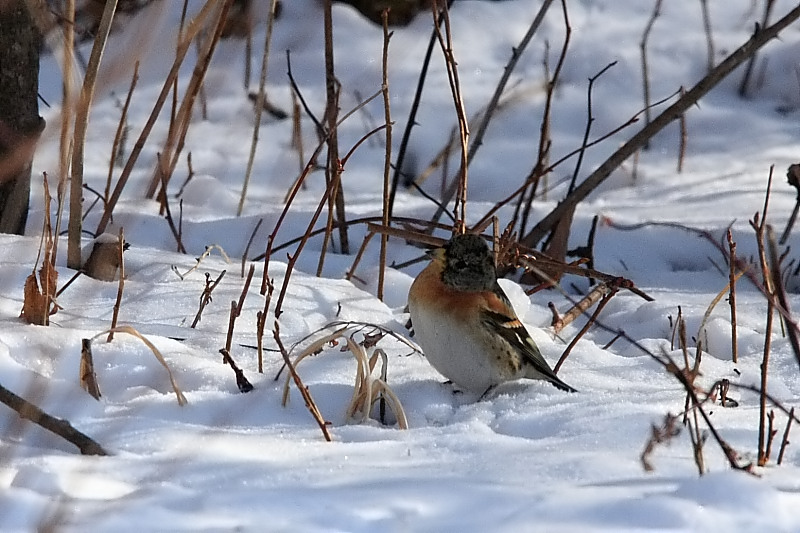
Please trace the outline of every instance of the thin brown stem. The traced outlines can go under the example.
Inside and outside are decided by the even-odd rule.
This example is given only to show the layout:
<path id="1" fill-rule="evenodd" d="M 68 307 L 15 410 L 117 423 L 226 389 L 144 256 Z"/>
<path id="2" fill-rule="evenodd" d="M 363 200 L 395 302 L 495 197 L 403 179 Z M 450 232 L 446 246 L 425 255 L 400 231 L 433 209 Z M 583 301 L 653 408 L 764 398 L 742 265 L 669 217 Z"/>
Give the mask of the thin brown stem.
<path id="1" fill-rule="evenodd" d="M 73 427 L 68 421 L 54 417 L 43 411 L 35 405 L 0 385 L 0 402 L 6 405 L 18 413 L 21 418 L 27 419 L 36 424 L 75 445 L 83 455 L 96 455 L 105 456 L 109 454 L 101 445 L 91 438 Z"/>
<path id="2" fill-rule="evenodd" d="M 731 231 L 729 228 L 726 234 L 729 250 L 729 299 L 731 322 L 731 338 L 732 360 L 734 364 L 738 364 L 738 345 L 737 322 L 736 293 L 736 280 L 738 279 L 736 265 L 736 244 L 733 240 Z"/>
<path id="3" fill-rule="evenodd" d="M 121 149 L 120 144 L 125 132 L 127 129 L 127 114 L 133 92 L 137 83 L 138 79 L 139 61 L 137 60 L 134 65 L 134 70 L 129 89 L 123 106 L 112 146 L 111 157 L 110 157 L 108 174 L 103 199 L 104 204 L 107 204 L 109 200 L 113 170 L 118 160 L 120 160 Z"/>
<path id="4" fill-rule="evenodd" d="M 123 228 L 120 228 L 118 237 L 119 241 L 118 251 L 119 277 L 118 290 L 113 310 L 110 330 L 106 342 L 110 342 L 113 340 L 114 330 L 117 326 L 118 319 L 124 288 L 125 273 L 124 264 L 124 253 L 125 245 Z"/>
<path id="5" fill-rule="evenodd" d="M 241 276 L 243 279 L 245 272 L 245 266 L 249 252 L 250 248 L 259 229 L 262 224 L 264 219 L 260 218 L 252 231 L 242 256 L 241 269 Z"/>
<path id="6" fill-rule="evenodd" d="M 297 373 L 283 344 L 280 337 L 280 331 L 277 319 L 274 324 L 274 337 L 285 364 L 289 371 L 291 376 L 304 399 L 306 406 L 314 419 L 319 426 L 326 441 L 331 442 L 332 438 L 328 430 L 328 424 L 322 416 L 308 389 L 303 383 L 301 379 Z"/>
<path id="7" fill-rule="evenodd" d="M 756 234 L 759 261 L 762 273 L 763 285 L 769 297 L 767 303 L 767 314 L 764 334 L 765 338 L 761 367 L 761 373 L 759 411 L 758 457 L 757 462 L 759 466 L 764 466 L 767 461 L 766 450 L 767 434 L 766 436 L 767 399 L 765 393 L 767 389 L 769 359 L 770 355 L 773 319 L 774 315 L 774 298 L 775 294 L 773 281 L 767 259 L 766 240 L 766 223 L 772 176 L 772 169 L 771 167 L 762 214 L 760 221 L 758 212 L 750 222 Z"/>
<path id="8" fill-rule="evenodd" d="M 554 373 L 557 373 L 577 343 L 595 322 L 600 313 L 610 300 L 616 293 L 616 290 L 612 290 L 611 292 L 603 296 L 594 312 L 590 318 L 573 339 L 564 351 L 553 369 Z"/>
<path id="9" fill-rule="evenodd" d="M 715 50 L 712 31 L 712 28 L 708 6 L 708 0 L 700 0 L 703 23 L 707 47 L 707 69 L 710 73 L 714 66 L 715 54 Z"/>
<path id="10" fill-rule="evenodd" d="M 785 451 L 789 443 L 789 435 L 792 423 L 794 419 L 794 407 L 792 407 L 790 411 L 785 430 L 784 431 L 780 449 L 779 454 L 777 460 L 777 464 L 781 466 Z"/>
<path id="11" fill-rule="evenodd" d="M 657 18 L 660 16 L 662 0 L 655 0 L 653 10 L 643 32 L 639 45 L 640 49 L 643 84 L 643 94 L 645 113 L 645 123 L 648 124 L 651 122 L 650 100 L 650 89 L 649 68 L 647 58 L 647 45 L 651 31 Z M 647 142 L 644 147 L 647 148 Z"/>
<path id="12" fill-rule="evenodd" d="M 72 139 L 69 132 L 73 117 L 74 107 L 73 65 L 74 55 L 75 0 L 66 0 L 65 6 L 63 30 L 64 34 L 62 65 L 63 76 L 62 89 L 62 99 L 59 150 L 59 170 L 57 194 L 59 204 L 55 234 L 60 236 L 63 210 L 65 204 L 67 186 L 69 180 Z M 55 242 L 56 250 L 58 245 L 58 238 Z"/>
<path id="13" fill-rule="evenodd" d="M 392 134 L 392 127 L 388 71 L 388 58 L 389 44 L 392 34 L 388 29 L 388 10 L 382 11 L 383 37 L 382 72 L 382 89 L 384 105 L 385 137 L 384 182 L 383 192 L 382 221 L 383 225 L 387 227 L 391 225 L 390 208 L 391 180 Z M 381 233 L 378 281 L 377 294 L 378 300 L 383 300 L 388 239 L 388 235 Z"/>
<path id="14" fill-rule="evenodd" d="M 748 92 L 750 88 L 750 79 L 752 75 L 757 57 L 757 56 L 754 52 L 749 59 L 746 67 L 744 75 L 740 83 L 739 90 L 739 96 L 745 98 L 749 96 Z M 755 32 L 757 33 L 760 27 L 766 27 L 768 23 L 771 12 L 774 5 L 774 0 L 765 0 L 764 7 L 764 12 L 761 25 L 756 24 Z"/>
<path id="15" fill-rule="evenodd" d="M 263 374 L 263 337 L 270 304 L 274 288 L 272 281 L 268 279 L 268 289 L 265 298 L 263 309 L 257 313 L 256 331 L 257 335 L 257 342 L 258 372 Z"/>
<path id="16" fill-rule="evenodd" d="M 448 6 L 441 10 L 442 19 L 444 19 L 445 35 L 442 34 L 439 24 L 440 13 L 437 0 L 433 0 L 431 5 L 434 19 L 434 25 L 439 43 L 445 59 L 451 93 L 455 107 L 459 129 L 461 153 L 459 170 L 455 181 L 457 188 L 456 202 L 454 208 L 454 217 L 456 221 L 455 231 L 460 234 L 465 232 L 468 177 L 468 164 L 469 128 L 458 74 L 457 63 L 454 56 Z M 443 201 L 442 206 L 448 203 Z M 435 216 L 434 221 L 439 220 Z"/>
<path id="17" fill-rule="evenodd" d="M 686 117 L 685 113 L 680 115 L 679 120 L 679 142 L 678 153 L 677 172 L 682 174 L 688 141 L 688 131 Z M 681 95 L 682 97 L 685 91 L 681 88 Z"/>
<path id="18" fill-rule="evenodd" d="M 269 12 L 267 19 L 267 27 L 261 65 L 261 71 L 259 81 L 259 87 L 256 100 L 256 113 L 251 143 L 242 190 L 237 210 L 237 216 L 241 216 L 242 213 L 253 168 L 258 141 L 262 114 L 266 97 L 265 92 L 269 53 L 277 0 L 271 0 Z M 247 77 L 249 81 L 249 67 Z M 249 54 L 247 63 L 249 66 Z"/>
<path id="19" fill-rule="evenodd" d="M 226 273 L 224 269 L 213 282 L 210 279 L 210 274 L 206 273 L 205 276 L 205 287 L 201 295 L 200 300 L 199 308 L 193 321 L 190 328 L 194 329 L 201 319 L 202 313 L 204 309 L 212 300 L 211 294 L 218 285 Z"/>
<path id="20" fill-rule="evenodd" d="M 76 112 L 75 119 L 70 179 L 71 183 L 70 198 L 70 210 L 68 224 L 68 244 L 67 263 L 68 267 L 77 270 L 81 268 L 82 193 L 84 166 L 84 156 L 85 140 L 90 111 L 94 95 L 98 71 L 112 23 L 118 0 L 106 0 L 103 12 L 94 42 L 86 71 Z"/>

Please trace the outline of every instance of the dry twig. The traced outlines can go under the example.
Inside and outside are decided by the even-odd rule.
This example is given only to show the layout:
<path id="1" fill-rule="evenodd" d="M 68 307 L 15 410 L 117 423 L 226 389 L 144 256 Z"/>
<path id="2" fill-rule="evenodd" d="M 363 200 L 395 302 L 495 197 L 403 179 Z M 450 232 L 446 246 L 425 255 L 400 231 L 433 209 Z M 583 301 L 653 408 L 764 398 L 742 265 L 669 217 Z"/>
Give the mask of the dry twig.
<path id="1" fill-rule="evenodd" d="M 106 342 L 111 342 L 113 339 L 113 330 L 117 327 L 117 323 L 123 294 L 125 277 L 124 260 L 124 255 L 125 245 L 123 228 L 120 228 L 119 233 L 118 251 L 119 279 L 117 295 L 113 309 L 111 325 L 110 331 Z"/>
<path id="2" fill-rule="evenodd" d="M 35 405 L 0 385 L 0 401 L 18 413 L 21 418 L 27 419 L 47 430 L 75 445 L 83 455 L 96 455 L 105 456 L 110 454 L 94 440 L 76 429 L 66 420 L 53 417 L 39 408 Z"/>
<path id="3" fill-rule="evenodd" d="M 278 347 L 283 357 L 285 365 L 289 369 L 290 375 L 304 399 L 306 406 L 319 426 L 326 441 L 331 442 L 332 438 L 328 430 L 329 422 L 325 421 L 322 415 L 312 397 L 308 389 L 303 383 L 296 371 L 284 346 L 280 338 L 279 322 L 275 320 L 273 334 Z M 288 398 L 287 394 L 285 390 L 283 403 L 285 407 Z"/>

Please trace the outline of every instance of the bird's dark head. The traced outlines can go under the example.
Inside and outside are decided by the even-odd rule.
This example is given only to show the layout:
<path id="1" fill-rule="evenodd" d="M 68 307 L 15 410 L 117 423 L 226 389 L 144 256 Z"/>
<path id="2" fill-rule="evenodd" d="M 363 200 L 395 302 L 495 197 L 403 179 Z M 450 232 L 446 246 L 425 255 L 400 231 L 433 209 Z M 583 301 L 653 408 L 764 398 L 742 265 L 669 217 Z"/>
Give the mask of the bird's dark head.
<path id="1" fill-rule="evenodd" d="M 442 279 L 445 284 L 457 290 L 474 292 L 492 290 L 497 280 L 496 272 L 493 255 L 483 238 L 474 234 L 455 235 L 438 253 L 439 258 L 443 261 Z"/>

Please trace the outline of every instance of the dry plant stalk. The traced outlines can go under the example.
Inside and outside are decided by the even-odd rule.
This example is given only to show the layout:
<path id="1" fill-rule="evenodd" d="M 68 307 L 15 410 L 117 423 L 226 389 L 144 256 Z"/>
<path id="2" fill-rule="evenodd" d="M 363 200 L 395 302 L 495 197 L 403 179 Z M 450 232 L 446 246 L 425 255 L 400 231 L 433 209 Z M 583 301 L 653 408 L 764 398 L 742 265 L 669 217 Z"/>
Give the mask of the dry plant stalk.
<path id="1" fill-rule="evenodd" d="M 57 194 L 59 201 L 59 210 L 57 218 L 56 234 L 60 234 L 60 225 L 69 177 L 72 142 L 69 132 L 75 105 L 73 79 L 74 58 L 75 0 L 66 0 L 63 16 L 65 23 L 61 25 L 63 32 L 63 54 L 61 58 L 62 66 L 62 99 L 59 147 L 59 182 L 57 190 Z M 32 8 L 29 3 L 28 8 Z"/>
<path id="2" fill-rule="evenodd" d="M 135 337 L 142 341 L 151 351 L 160 364 L 165 368 L 170 382 L 177 399 L 178 405 L 183 406 L 189 403 L 175 380 L 172 372 L 164 357 L 154 344 L 148 339 L 134 328 L 127 325 L 123 325 L 106 331 L 100 332 L 90 339 L 83 339 L 84 343 L 91 343 L 94 339 L 112 332 L 121 333 L 126 333 Z"/>
<path id="3" fill-rule="evenodd" d="M 268 280 L 268 289 L 265 298 L 263 310 L 257 312 L 257 320 L 256 324 L 257 340 L 258 373 L 263 373 L 263 354 L 264 350 L 263 345 L 263 338 L 265 330 L 265 326 L 268 315 L 269 307 L 274 289 L 274 285 L 271 280 Z"/>
<path id="4" fill-rule="evenodd" d="M 408 116 L 398 149 L 398 153 L 392 178 L 392 184 L 389 202 L 389 208 L 390 218 L 392 217 L 394 202 L 397 190 L 399 186 L 401 174 L 404 170 L 406 152 L 409 142 L 412 128 L 416 125 L 416 118 L 419 108 L 430 62 L 436 40 L 436 29 L 432 29 L 427 48 L 421 65 L 414 96 L 410 108 Z"/>
<path id="5" fill-rule="evenodd" d="M 384 105 L 385 137 L 384 180 L 382 213 L 383 217 L 382 224 L 387 227 L 391 225 L 390 202 L 391 184 L 390 180 L 391 166 L 392 127 L 388 73 L 388 58 L 389 42 L 392 35 L 388 29 L 388 9 L 384 9 L 382 13 L 383 33 L 382 76 L 382 92 Z M 378 277 L 377 298 L 383 302 L 388 235 L 381 234 L 379 268 Z"/>
<path id="6" fill-rule="evenodd" d="M 300 254 L 311 235 L 325 205 L 331 206 L 330 199 L 336 192 L 338 185 L 335 179 L 328 182 L 328 183 L 316 210 L 312 216 L 294 254 L 289 256 L 286 272 L 276 305 L 275 314 L 277 319 L 282 312 L 282 305 L 294 266 Z M 271 255 L 274 238 L 291 204 L 287 203 L 272 233 L 267 239 L 267 250 L 264 256 L 265 264 L 261 289 L 263 295 L 266 291 L 268 272 L 268 266 Z M 341 161 L 336 161 L 342 171 L 348 159 L 354 152 L 368 137 L 384 128 L 384 124 L 364 135 L 357 143 L 356 143 Z M 324 253 L 327 245 L 323 244 L 317 275 L 321 275 Z M 364 104 L 358 106 L 339 121 L 339 124 L 346 119 Z M 331 227 L 325 226 L 325 235 L 329 236 Z M 366 101 L 373 99 L 381 93 L 377 92 Z M 310 162 L 305 169 L 310 171 Z M 319 144 L 318 151 L 323 146 Z M 299 188 L 295 188 L 294 194 Z"/>
<path id="7" fill-rule="evenodd" d="M 223 362 L 231 367 L 235 374 L 235 377 L 238 390 L 242 393 L 248 393 L 255 389 L 252 384 L 247 379 L 244 373 L 235 362 L 227 349 L 223 348 L 218 351 L 223 357 Z"/>
<path id="8" fill-rule="evenodd" d="M 243 253 L 241 261 L 241 277 L 244 278 L 245 272 L 245 267 L 249 253 L 250 248 L 253 242 L 255 237 L 263 222 L 263 217 L 259 219 L 251 233 Z"/>
<path id="9" fill-rule="evenodd" d="M 612 137 L 623 130 L 635 124 L 639 121 L 639 117 L 645 112 L 643 108 L 634 114 L 624 123 L 601 135 L 597 138 L 569 152 L 553 163 L 549 164 L 541 173 L 541 175 L 547 175 L 566 161 L 590 148 L 599 144 Z M 473 227 L 479 227 L 487 223 L 490 218 L 495 215 L 498 210 L 506 205 L 520 195 L 527 191 L 530 185 L 539 179 L 540 175 L 535 173 L 530 173 L 523 184 L 505 198 L 499 201 L 488 211 L 483 216 Z M 680 92 L 678 90 L 673 94 L 651 105 L 655 107 L 664 103 L 672 98 Z M 634 159 L 638 158 L 638 150 L 634 154 Z M 615 63 L 610 63 L 606 68 L 613 65 Z M 546 231 L 541 235 L 543 236 L 548 232 Z M 632 176 L 636 176 L 635 170 Z M 618 163 L 622 164 L 624 160 Z"/>
<path id="10" fill-rule="evenodd" d="M 717 293 L 707 308 L 701 321 L 697 333 L 698 347 L 700 343 L 698 339 L 702 339 L 706 324 L 710 318 L 713 310 L 726 294 L 730 294 L 733 292 L 733 288 L 738 280 L 744 274 L 743 270 L 742 271 L 734 272 L 727 285 Z"/>
<path id="11" fill-rule="evenodd" d="M 126 135 L 127 127 L 127 115 L 133 92 L 138 81 L 139 60 L 136 60 L 130 86 L 123 106 L 113 142 L 106 184 L 103 197 L 103 203 L 107 204 L 110 197 L 113 170 L 119 160 L 121 160 L 122 148 L 121 144 Z"/>
<path id="12" fill-rule="evenodd" d="M 674 368 L 672 372 L 681 372 L 685 379 L 688 386 L 685 401 L 683 417 L 683 423 L 689 428 L 689 435 L 693 453 L 693 459 L 701 477 L 706 471 L 705 464 L 704 447 L 707 437 L 701 429 L 698 412 L 702 407 L 698 402 L 697 395 L 692 393 L 695 387 L 694 383 L 699 373 L 699 368 L 702 354 L 699 333 L 696 348 L 694 365 L 690 369 L 686 325 L 685 319 L 679 315 L 677 326 L 680 347 L 684 360 L 684 369 Z M 709 308 L 707 315 L 711 312 Z"/>
<path id="13" fill-rule="evenodd" d="M 749 58 L 744 75 L 740 83 L 739 90 L 739 96 L 745 98 L 749 96 L 748 92 L 750 81 L 757 57 L 755 53 Z M 760 27 L 766 27 L 768 23 L 774 3 L 774 0 L 765 0 L 764 5 L 764 12 L 761 25 L 756 25 L 755 32 L 758 32 Z"/>
<path id="14" fill-rule="evenodd" d="M 561 219 L 557 222 L 544 246 L 544 252 L 550 257 L 559 261 L 565 261 L 569 251 L 568 243 L 576 206 L 566 211 Z M 568 192 L 574 190 L 583 161 L 584 156 L 589 144 L 589 138 L 594 120 L 592 99 L 594 84 L 606 71 L 615 66 L 617 62 L 612 62 L 607 65 L 596 74 L 590 77 L 587 89 L 587 119 L 583 137 L 574 170 L 569 185 Z M 533 197 L 533 190 L 528 198 L 528 202 L 524 213 L 521 231 L 525 230 L 528 215 Z M 560 281 L 560 272 L 547 271 L 549 278 L 556 281 Z M 571 30 L 565 9 L 564 16 L 568 39 Z M 540 168 L 535 171 L 540 173 L 544 171 Z M 597 222 L 593 221 L 593 228 Z M 560 71 L 561 64 L 557 67 Z"/>
<path id="15" fill-rule="evenodd" d="M 124 287 L 125 273 L 123 252 L 124 254 L 125 245 L 123 228 L 120 228 L 119 234 L 118 253 L 119 275 L 119 281 L 117 295 L 113 310 L 111 326 L 111 331 L 108 336 L 107 342 L 111 342 L 113 339 L 113 331 L 116 327 L 119 314 Z"/>
<path id="16" fill-rule="evenodd" d="M 236 320 L 241 314 L 243 307 L 255 270 L 255 265 L 251 265 L 244 285 L 238 301 L 232 301 L 225 347 L 219 350 L 223 357 L 223 363 L 227 363 L 233 370 L 235 374 L 237 386 L 240 392 L 245 393 L 252 391 L 254 387 L 247 379 L 242 370 L 238 367 L 230 354 L 232 346 L 232 339 Z"/>
<path id="17" fill-rule="evenodd" d="M 610 288 L 603 292 L 607 292 L 603 296 L 593 314 L 565 349 L 553 369 L 554 373 L 557 373 L 577 343 L 588 330 L 595 322 L 605 306 L 606 306 L 612 297 L 616 294 L 618 289 L 614 288 Z M 580 309 L 582 315 L 585 311 L 584 309 Z M 562 319 L 562 325 L 565 320 Z M 573 309 L 579 308 L 577 306 Z"/>
<path id="18" fill-rule="evenodd" d="M 790 344 L 796 359 L 800 365 L 800 328 L 791 315 L 791 310 L 780 270 L 783 257 L 778 255 L 778 250 L 773 231 L 771 226 L 767 226 L 767 233 L 770 251 L 772 274 L 771 274 L 774 284 L 774 291 L 777 297 L 776 307 L 787 327 L 785 333 L 789 338 Z"/>
<path id="19" fill-rule="evenodd" d="M 794 407 L 792 407 L 790 411 L 785 430 L 783 436 L 781 445 L 779 453 L 777 460 L 777 464 L 781 466 L 786 448 L 790 443 L 789 438 L 789 434 L 794 417 Z"/>
<path id="20" fill-rule="evenodd" d="M 296 371 L 284 346 L 280 338 L 279 322 L 275 319 L 273 332 L 276 343 L 283 357 L 285 365 L 289 370 L 290 375 L 304 399 L 307 408 L 319 426 L 326 441 L 331 442 L 332 438 L 328 430 L 329 422 L 325 421 L 322 415 L 312 397 L 308 389 L 303 383 Z M 283 405 L 285 406 L 288 399 L 288 392 L 285 387 L 284 392 Z"/>
<path id="21" fill-rule="evenodd" d="M 101 445 L 91 438 L 73 427 L 68 421 L 54 417 L 43 411 L 35 405 L 0 385 L 0 402 L 17 412 L 21 418 L 27 419 L 45 429 L 66 440 L 77 447 L 82 455 L 94 455 L 105 456 L 110 455 Z"/>
<path id="22" fill-rule="evenodd" d="M 469 127 L 458 73 L 457 64 L 453 49 L 448 6 L 446 5 L 439 11 L 438 0 L 432 0 L 431 4 L 434 21 L 434 27 L 445 61 L 451 93 L 455 107 L 459 131 L 460 149 L 460 164 L 456 180 L 457 188 L 456 200 L 453 213 L 456 221 L 455 232 L 461 234 L 465 233 L 468 178 L 468 165 Z M 445 35 L 442 35 L 440 27 L 440 13 L 444 21 Z M 438 218 L 434 216 L 433 220 L 437 222 Z"/>
<path id="23" fill-rule="evenodd" d="M 301 111 L 297 93 L 292 90 L 292 124 L 291 147 L 297 151 L 298 159 L 298 172 L 302 173 L 305 163 L 304 147 L 302 135 L 302 128 Z M 288 194 L 284 198 L 284 204 L 288 198 Z"/>
<path id="24" fill-rule="evenodd" d="M 335 76 L 334 61 L 332 8 L 332 0 L 323 0 L 324 50 L 326 86 L 326 104 L 323 121 L 327 147 L 328 147 L 325 174 L 327 188 L 331 190 L 328 196 L 328 215 L 316 275 L 321 276 L 327 249 L 333 228 L 334 216 L 339 223 L 339 233 L 341 253 L 346 255 L 350 253 L 345 211 L 344 191 L 341 185 L 341 180 L 344 164 L 340 162 L 339 152 L 338 129 L 339 98 L 341 86 Z"/>
<path id="25" fill-rule="evenodd" d="M 738 346 L 736 296 L 736 280 L 740 277 L 741 273 L 737 276 L 736 271 L 736 244 L 733 240 L 731 231 L 729 227 L 726 234 L 729 251 L 729 299 L 731 322 L 731 338 L 732 360 L 734 364 L 738 364 Z"/>
<path id="26" fill-rule="evenodd" d="M 359 279 L 355 273 L 358 266 L 369 243 L 375 235 L 375 231 L 369 231 L 366 235 L 355 257 L 352 265 L 345 275 L 345 279 L 350 280 L 354 278 Z M 385 266 L 385 249 L 382 248 L 382 254 L 384 254 L 382 258 L 383 265 Z M 388 234 L 382 234 L 382 239 L 384 236 L 388 237 Z M 383 267 L 381 267 L 381 272 L 383 271 Z M 383 238 L 382 240 L 382 245 L 383 247 Z"/>
<path id="27" fill-rule="evenodd" d="M 707 46 L 707 69 L 709 72 L 713 69 L 715 60 L 715 54 L 713 37 L 710 16 L 707 0 L 700 0 L 702 16 Z"/>
<path id="28" fill-rule="evenodd" d="M 397 424 L 400 429 L 408 429 L 408 421 L 401 403 L 398 397 L 386 382 L 386 375 L 388 364 L 388 357 L 382 349 L 376 349 L 371 357 L 367 356 L 366 349 L 361 344 L 357 343 L 350 337 L 346 337 L 348 347 L 356 358 L 358 363 L 354 388 L 354 393 L 346 413 L 348 418 L 355 418 L 357 414 L 361 421 L 369 419 L 371 410 L 376 401 L 381 400 L 381 406 L 385 403 L 389 405 L 397 420 Z M 373 378 L 372 373 L 380 356 L 382 363 L 381 377 Z M 381 414 L 381 422 L 385 424 L 385 418 Z"/>
<path id="29" fill-rule="evenodd" d="M 682 173 L 686 152 L 688 141 L 688 131 L 685 113 L 680 115 L 679 119 L 679 142 L 678 153 L 677 172 Z M 685 92 L 683 88 L 680 89 L 681 96 L 683 96 Z"/>
<path id="30" fill-rule="evenodd" d="M 176 226 L 173 218 L 169 204 L 169 198 L 167 192 L 167 175 L 161 172 L 159 176 L 161 180 L 162 186 L 159 192 L 158 198 L 161 207 L 161 211 L 165 216 L 169 228 L 172 233 L 177 245 L 177 252 L 182 253 L 187 253 L 182 241 L 182 198 L 180 201 L 180 216 L 178 226 Z M 157 153 L 157 161 L 160 168 L 163 160 L 161 153 Z"/>
<path id="31" fill-rule="evenodd" d="M 241 216 L 243 209 L 252 172 L 259 135 L 262 113 L 265 107 L 266 95 L 265 97 L 266 78 L 268 67 L 268 60 L 276 8 L 277 0 L 271 0 L 270 7 L 267 19 L 267 29 L 265 35 L 265 40 L 261 66 L 261 72 L 259 80 L 259 88 L 256 99 L 256 113 L 252 136 L 250 152 L 248 158 L 242 191 L 237 209 L 237 216 Z M 246 77 L 249 81 L 249 52 L 247 58 L 247 70 Z M 248 31 L 248 44 L 250 41 L 250 31 Z"/>
<path id="32" fill-rule="evenodd" d="M 645 120 L 647 125 L 651 122 L 650 99 L 650 88 L 649 71 L 647 57 L 647 46 L 650 34 L 656 20 L 660 16 L 662 0 L 655 0 L 653 10 L 643 32 L 639 45 L 640 49 L 643 84 L 643 93 L 645 113 Z M 644 148 L 649 147 L 646 142 Z"/>
<path id="33" fill-rule="evenodd" d="M 739 455 L 725 440 L 713 424 L 708 412 L 703 407 L 705 403 L 714 398 L 713 394 L 702 391 L 694 386 L 692 373 L 688 367 L 688 354 L 684 354 L 685 364 L 683 369 L 664 351 L 657 355 L 622 330 L 610 327 L 597 319 L 596 325 L 607 332 L 615 333 L 650 357 L 678 381 L 687 393 L 689 408 L 699 415 L 694 425 L 699 446 L 702 447 L 706 440 L 705 434 L 699 431 L 699 423 L 701 418 L 713 440 L 722 452 L 731 468 L 754 475 L 751 463 L 741 464 Z M 647 469 L 653 466 L 646 460 L 652 448 L 648 444 L 643 455 L 643 467 Z M 733 386 L 758 392 L 758 388 L 731 384 Z M 788 414 L 788 411 L 767 394 L 767 397 Z M 696 462 L 703 449 L 694 448 Z M 717 383 L 709 390 L 714 391 L 719 387 Z M 685 327 L 683 327 L 683 338 L 685 339 Z M 685 340 L 681 344 L 686 347 Z M 704 395 L 701 400 L 700 394 Z"/>
<path id="34" fill-rule="evenodd" d="M 767 401 L 766 397 L 768 373 L 775 302 L 775 294 L 774 284 L 768 264 L 766 246 L 766 223 L 773 171 L 774 165 L 770 170 L 765 200 L 761 218 L 757 212 L 749 224 L 755 231 L 759 262 L 761 268 L 763 283 L 767 297 L 767 314 L 766 318 L 764 347 L 761 368 L 761 374 L 759 410 L 758 466 L 764 466 L 768 459 L 766 455 L 766 433 Z"/>
<path id="35" fill-rule="evenodd" d="M 391 236 L 396 235 L 395 230 L 410 240 L 433 245 L 441 245 L 444 241 L 441 239 L 419 232 L 401 229 L 394 227 L 386 228 L 380 224 L 383 218 L 381 214 L 378 216 L 371 216 L 348 220 L 347 224 L 351 226 L 363 224 L 367 224 L 367 231 L 374 231 L 377 233 L 381 231 L 385 231 Z M 394 216 L 393 214 L 392 219 L 393 223 L 401 224 L 407 227 L 426 227 L 431 223 L 425 220 L 416 218 Z M 304 235 L 289 240 L 271 248 L 270 251 L 275 252 L 288 248 L 304 240 Z M 452 231 L 452 225 L 446 224 L 436 224 L 433 226 L 446 231 Z M 322 234 L 325 228 L 316 230 L 310 232 L 308 237 L 312 237 Z M 261 254 L 251 260 L 258 261 L 265 259 L 265 254 Z"/>
<path id="36" fill-rule="evenodd" d="M 601 283 L 593 288 L 587 295 L 574 305 L 563 315 L 558 316 L 556 311 L 557 318 L 552 321 L 551 326 L 554 334 L 558 334 L 565 327 L 571 323 L 580 316 L 588 312 L 589 308 L 599 301 L 603 299 L 612 292 L 616 292 L 617 289 L 610 286 L 606 283 Z"/>
<path id="37" fill-rule="evenodd" d="M 205 273 L 205 287 L 200 297 L 200 302 L 198 311 L 190 327 L 190 328 L 194 329 L 201 319 L 201 316 L 204 309 L 212 300 L 211 294 L 217 286 L 227 271 L 223 270 L 215 280 L 211 282 L 209 273 Z"/>
<path id="38" fill-rule="evenodd" d="M 94 95 L 97 75 L 117 5 L 117 0 L 106 0 L 103 12 L 93 45 L 86 71 L 75 115 L 74 133 L 72 139 L 72 146 L 70 208 L 68 228 L 68 248 L 67 261 L 68 267 L 77 270 L 81 269 L 82 198 L 84 163 L 84 154 L 85 140 L 90 111 Z"/>
<path id="39" fill-rule="evenodd" d="M 774 427 L 774 421 L 775 415 L 774 410 L 771 409 L 767 415 L 768 423 L 767 440 L 764 455 L 764 465 L 758 465 L 763 466 L 768 462 L 771 455 L 773 441 L 778 431 Z"/>
<path id="40" fill-rule="evenodd" d="M 255 265 L 251 265 L 241 293 L 238 301 L 231 301 L 232 307 L 230 317 L 229 326 L 226 341 L 225 350 L 230 353 L 232 345 L 232 339 L 235 321 L 241 314 L 243 307 L 255 269 Z"/>

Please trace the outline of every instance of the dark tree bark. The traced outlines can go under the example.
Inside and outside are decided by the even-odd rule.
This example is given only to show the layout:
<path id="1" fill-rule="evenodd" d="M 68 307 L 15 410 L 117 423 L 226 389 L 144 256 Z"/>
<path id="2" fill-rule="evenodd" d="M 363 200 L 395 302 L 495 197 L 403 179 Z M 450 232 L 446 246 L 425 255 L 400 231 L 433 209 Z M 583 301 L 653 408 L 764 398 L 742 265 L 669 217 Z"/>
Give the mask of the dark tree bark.
<path id="1" fill-rule="evenodd" d="M 36 142 L 44 126 L 44 120 L 39 116 L 37 94 L 38 89 L 39 55 L 42 38 L 33 18 L 27 9 L 25 0 L 0 0 L 0 232 L 23 234 L 28 214 L 31 177 L 31 164 Z"/>

